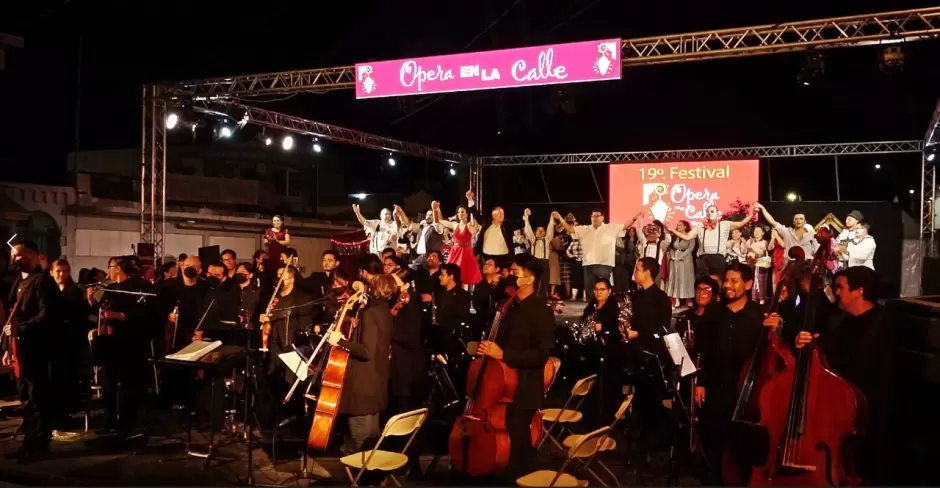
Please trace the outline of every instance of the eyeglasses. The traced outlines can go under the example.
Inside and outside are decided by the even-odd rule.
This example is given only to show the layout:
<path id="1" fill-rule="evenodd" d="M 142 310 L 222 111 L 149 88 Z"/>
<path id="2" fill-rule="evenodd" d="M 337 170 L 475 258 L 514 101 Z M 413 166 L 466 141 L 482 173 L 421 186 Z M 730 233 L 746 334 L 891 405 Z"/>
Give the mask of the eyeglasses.
<path id="1" fill-rule="evenodd" d="M 606 288 L 594 288 L 594 291 L 597 292 L 605 292 L 610 290 L 611 289 L 604 287 Z"/>
<path id="2" fill-rule="evenodd" d="M 712 293 L 712 291 L 711 287 L 700 287 L 696 289 L 696 293 L 701 294 L 708 294 Z"/>

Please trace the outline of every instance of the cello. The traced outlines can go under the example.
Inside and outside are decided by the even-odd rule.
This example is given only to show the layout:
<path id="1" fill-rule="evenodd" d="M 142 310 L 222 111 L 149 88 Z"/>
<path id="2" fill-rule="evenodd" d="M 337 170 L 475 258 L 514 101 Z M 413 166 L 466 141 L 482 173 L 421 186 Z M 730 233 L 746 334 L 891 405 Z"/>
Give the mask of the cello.
<path id="1" fill-rule="evenodd" d="M 788 353 L 787 348 L 781 341 L 778 330 L 768 329 L 764 338 L 758 341 L 751 358 L 743 366 L 738 387 L 739 394 L 732 417 L 732 434 L 733 440 L 722 455 L 721 463 L 724 482 L 731 485 L 743 485 L 747 481 L 738 479 L 741 472 L 736 460 L 747 459 L 754 451 L 752 444 L 763 441 L 763 430 L 758 424 L 759 418 L 758 393 L 766 382 L 784 367 L 784 354 Z M 788 251 L 789 261 L 767 309 L 768 314 L 776 313 L 780 303 L 782 291 L 786 287 L 791 294 L 795 294 L 799 274 L 805 261 L 805 252 L 801 247 L 793 246 Z"/>
<path id="2" fill-rule="evenodd" d="M 819 346 L 810 344 L 791 353 L 788 348 L 781 351 L 786 367 L 767 381 L 759 393 L 760 423 L 768 432 L 768 455 L 764 463 L 753 468 L 749 486 L 823 486 L 858 485 L 862 480 L 843 463 L 844 442 L 851 436 L 859 432 L 867 407 L 865 398 L 859 389 L 831 371 Z M 830 257 L 830 235 L 827 229 L 821 229 L 815 236 L 820 245 L 812 263 L 812 272 L 802 331 L 812 331 L 815 325 L 817 304 Z"/>
<path id="3" fill-rule="evenodd" d="M 476 477 L 501 472 L 508 465 L 510 454 L 510 440 L 506 423 L 507 406 L 512 402 L 518 383 L 517 372 L 502 361 L 485 356 L 471 360 L 467 376 L 467 400 L 464 411 L 456 420 L 449 436 L 449 453 L 454 469 Z M 495 341 L 498 336 L 501 321 L 514 299 L 510 297 L 497 310 L 486 340 Z"/>
<path id="4" fill-rule="evenodd" d="M 349 352 L 339 347 L 332 347 L 326 360 L 326 365 L 321 374 L 321 384 L 307 441 L 307 445 L 310 449 L 319 450 L 326 450 L 337 417 L 344 385 L 346 371 L 349 360 Z M 337 320 L 323 334 L 320 345 L 312 352 L 307 364 L 308 367 L 333 331 L 339 329 L 345 337 L 351 337 L 352 333 L 356 326 L 357 317 L 348 315 L 355 305 L 363 302 L 366 298 L 364 285 L 360 282 L 353 282 L 354 291 L 349 297 L 341 310 L 337 314 Z M 289 401 L 290 392 L 285 400 L 285 404 Z"/>

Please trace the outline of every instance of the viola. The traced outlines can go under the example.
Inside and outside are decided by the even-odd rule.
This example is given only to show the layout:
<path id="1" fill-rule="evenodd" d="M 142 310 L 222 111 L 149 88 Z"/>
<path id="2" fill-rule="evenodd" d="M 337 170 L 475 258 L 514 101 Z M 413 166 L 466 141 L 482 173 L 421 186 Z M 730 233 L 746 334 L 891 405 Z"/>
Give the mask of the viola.
<path id="1" fill-rule="evenodd" d="M 308 448 L 315 450 L 326 450 L 338 412 L 343 390 L 346 370 L 349 360 L 349 353 L 339 347 L 331 347 L 326 363 L 326 367 L 322 371 L 320 392 L 316 397 L 317 401 L 307 441 Z M 367 299 L 364 285 L 360 282 L 355 282 L 353 286 L 354 290 L 338 314 L 338 318 L 330 328 L 325 332 L 322 340 L 326 340 L 334 330 L 341 330 L 345 338 L 351 337 L 358 321 L 356 316 L 349 313 L 358 305 L 364 303 Z M 310 362 L 317 355 L 315 350 L 311 355 Z"/>
<path id="2" fill-rule="evenodd" d="M 518 383 L 517 372 L 502 361 L 485 356 L 472 359 L 467 376 L 467 401 L 463 413 L 456 419 L 449 437 L 449 452 L 452 468 L 473 476 L 483 476 L 503 471 L 509 462 L 510 450 L 510 440 L 506 424 L 507 405 L 512 402 Z M 498 336 L 501 321 L 514 299 L 508 299 L 498 308 L 486 339 L 493 342 Z"/>
<path id="3" fill-rule="evenodd" d="M 767 430 L 767 459 L 753 469 L 748 486 L 829 486 L 858 485 L 862 481 L 843 458 L 843 446 L 849 436 L 859 433 L 867 408 L 866 399 L 859 389 L 831 371 L 820 348 L 811 344 L 792 352 L 784 349 L 785 368 L 770 379 L 759 392 L 760 425 Z M 817 236 L 820 246 L 812 263 L 812 274 L 802 330 L 809 332 L 815 328 L 816 310 L 826 274 L 831 251 L 829 230 L 820 230 Z"/>
<path id="4" fill-rule="evenodd" d="M 739 467 L 737 460 L 747 459 L 758 448 L 751 443 L 756 439 L 761 439 L 762 430 L 757 423 L 760 418 L 757 393 L 768 382 L 771 377 L 784 368 L 784 355 L 788 353 L 787 347 L 780 338 L 778 331 L 768 329 L 766 335 L 758 341 L 751 357 L 743 366 L 738 387 L 739 395 L 732 418 L 732 440 L 723 453 L 721 458 L 723 482 L 727 485 L 744 485 L 747 481 L 740 473 L 747 473 Z M 795 290 L 798 285 L 797 280 L 805 259 L 805 251 L 800 247 L 794 246 L 787 252 L 790 259 L 766 312 L 775 313 L 778 309 L 783 289 Z"/>

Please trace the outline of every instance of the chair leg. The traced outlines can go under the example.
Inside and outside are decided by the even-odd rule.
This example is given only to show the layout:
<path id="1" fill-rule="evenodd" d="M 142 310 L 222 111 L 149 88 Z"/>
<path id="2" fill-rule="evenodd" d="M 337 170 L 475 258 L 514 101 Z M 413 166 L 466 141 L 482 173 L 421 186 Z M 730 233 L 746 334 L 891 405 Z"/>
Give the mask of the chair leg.
<path id="1" fill-rule="evenodd" d="M 592 468 L 588 467 L 587 470 L 590 475 L 599 483 L 599 485 L 606 487 L 608 486 L 603 480 Z"/>
<path id="2" fill-rule="evenodd" d="M 399 481 L 394 475 L 390 473 L 388 477 L 389 478 L 394 482 L 396 486 L 401 487 L 402 487 L 402 485 Z"/>
<path id="3" fill-rule="evenodd" d="M 600 461 L 597 461 L 597 463 L 601 468 L 605 470 L 608 475 L 613 479 L 615 483 L 618 488 L 621 486 L 619 477 L 616 476 L 608 466 L 604 463 Z"/>

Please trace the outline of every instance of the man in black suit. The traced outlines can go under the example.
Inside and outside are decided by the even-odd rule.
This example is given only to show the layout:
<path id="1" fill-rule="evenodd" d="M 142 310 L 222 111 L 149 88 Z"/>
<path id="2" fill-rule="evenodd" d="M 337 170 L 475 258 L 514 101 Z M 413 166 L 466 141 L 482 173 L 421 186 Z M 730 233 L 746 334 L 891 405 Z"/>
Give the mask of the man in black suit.
<path id="1" fill-rule="evenodd" d="M 4 348 L 2 364 L 8 367 L 14 366 L 11 349 L 12 341 L 16 341 L 20 374 L 18 386 L 22 403 L 24 441 L 17 454 L 21 463 L 37 460 L 48 456 L 52 430 L 51 422 L 56 409 L 53 402 L 49 372 L 49 343 L 58 333 L 53 329 L 56 323 L 58 306 L 58 289 L 50 275 L 44 273 L 39 265 L 36 245 L 30 242 L 13 246 L 10 254 L 15 275 L 9 298 L 9 313 L 13 315 L 10 327 L 4 327 L 2 336 Z"/>
<path id="2" fill-rule="evenodd" d="M 432 324 L 433 338 L 432 343 L 437 345 L 435 349 L 439 352 L 443 351 L 452 358 L 457 358 L 463 350 L 460 341 L 478 340 L 479 338 L 469 338 L 469 326 L 471 299 L 470 293 L 461 286 L 461 269 L 455 264 L 449 263 L 442 266 L 439 279 L 441 287 L 436 294 L 436 317 L 439 325 Z"/>
<path id="3" fill-rule="evenodd" d="M 505 213 L 502 207 L 494 207 L 491 213 L 492 221 L 484 222 L 482 215 L 478 213 L 479 209 L 475 207 L 473 191 L 468 191 L 466 195 L 469 209 L 480 216 L 476 220 L 483 225 L 474 247 L 474 254 L 484 260 L 494 257 L 502 266 L 508 266 L 512 256 L 513 242 L 513 227 L 505 221 Z"/>
<path id="4" fill-rule="evenodd" d="M 555 319 L 552 311 L 535 295 L 535 284 L 545 271 L 537 260 L 527 255 L 519 255 L 512 265 L 512 273 L 516 277 L 518 289 L 515 304 L 511 306 L 503 319 L 499 336 L 480 343 L 476 353 L 502 361 L 517 371 L 518 384 L 513 401 L 507 409 L 507 426 L 511 447 L 510 460 L 505 472 L 506 479 L 512 481 L 532 471 L 536 452 L 531 442 L 530 425 L 535 414 L 542 405 L 544 395 L 543 372 L 554 342 Z"/>

